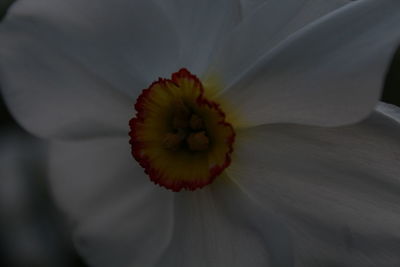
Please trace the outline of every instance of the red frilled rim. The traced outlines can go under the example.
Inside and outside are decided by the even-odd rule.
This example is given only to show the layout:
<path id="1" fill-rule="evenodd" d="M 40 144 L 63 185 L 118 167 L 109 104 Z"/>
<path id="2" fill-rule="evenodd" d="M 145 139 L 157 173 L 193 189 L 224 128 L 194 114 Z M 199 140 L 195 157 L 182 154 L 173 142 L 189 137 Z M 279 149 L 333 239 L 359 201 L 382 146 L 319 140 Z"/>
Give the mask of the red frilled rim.
<path id="1" fill-rule="evenodd" d="M 192 74 L 185 68 L 181 68 L 179 71 L 172 74 L 171 79 L 160 78 L 154 82 L 140 94 L 134 106 L 136 110 L 136 116 L 129 121 L 130 130 L 129 134 L 130 138 L 131 150 L 132 155 L 144 170 L 144 171 L 155 184 L 164 187 L 173 191 L 178 192 L 184 189 L 193 191 L 212 183 L 231 163 L 231 155 L 233 151 L 233 146 L 235 139 L 235 132 L 231 124 L 225 121 L 226 117 L 219 104 L 204 97 L 204 88 L 200 80 L 196 76 Z M 172 82 L 179 88 L 179 80 L 183 78 L 192 79 L 199 87 L 200 93 L 196 100 L 197 104 L 200 106 L 205 106 L 217 112 L 220 118 L 218 122 L 219 125 L 228 129 L 230 133 L 226 139 L 227 151 L 225 154 L 222 164 L 218 164 L 208 169 L 208 176 L 206 179 L 196 180 L 176 180 L 172 179 L 167 175 L 156 168 L 154 168 L 150 158 L 144 152 L 145 146 L 139 139 L 137 134 L 140 127 L 145 121 L 145 103 L 150 97 L 156 85 L 161 85 L 161 88 L 165 88 L 166 84 Z"/>

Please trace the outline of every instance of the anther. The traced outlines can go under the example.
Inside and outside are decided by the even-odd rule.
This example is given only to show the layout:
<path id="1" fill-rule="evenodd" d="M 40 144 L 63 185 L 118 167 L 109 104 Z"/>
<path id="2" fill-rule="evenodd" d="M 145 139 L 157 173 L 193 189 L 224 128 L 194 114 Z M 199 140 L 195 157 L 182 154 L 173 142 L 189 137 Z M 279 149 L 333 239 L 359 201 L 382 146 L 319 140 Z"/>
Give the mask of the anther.
<path id="1" fill-rule="evenodd" d="M 167 133 L 164 138 L 162 142 L 163 142 L 163 146 L 165 149 L 172 150 L 177 150 L 180 146 L 182 142 L 185 138 L 186 137 L 181 135 L 183 134 L 177 133 Z"/>
<path id="2" fill-rule="evenodd" d="M 209 145 L 209 138 L 206 136 L 205 131 L 203 131 L 201 132 L 193 133 L 188 136 L 186 140 L 187 143 L 190 150 L 193 151 L 204 151 L 208 149 Z"/>

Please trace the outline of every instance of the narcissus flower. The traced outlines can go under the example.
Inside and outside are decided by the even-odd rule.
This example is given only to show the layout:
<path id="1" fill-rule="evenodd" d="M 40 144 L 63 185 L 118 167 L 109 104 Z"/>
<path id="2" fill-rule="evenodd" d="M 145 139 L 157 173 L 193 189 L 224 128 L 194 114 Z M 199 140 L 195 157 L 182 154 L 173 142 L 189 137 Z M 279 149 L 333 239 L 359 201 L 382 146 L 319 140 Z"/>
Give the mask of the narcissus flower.
<path id="1" fill-rule="evenodd" d="M 161 79 L 155 82 L 138 97 L 136 104 L 137 116 L 130 121 L 131 130 L 130 135 L 133 155 L 154 182 L 174 191 L 179 191 L 183 189 L 195 190 L 209 184 L 228 167 L 231 161 L 231 156 L 235 135 L 232 125 L 226 121 L 226 116 L 218 104 L 208 99 L 205 95 L 205 89 L 198 78 L 185 69 L 182 69 L 172 75 L 171 79 Z"/>
<path id="2" fill-rule="evenodd" d="M 396 266 L 400 264 L 399 210 L 400 142 L 399 110 L 382 104 L 375 110 L 387 69 L 400 37 L 400 0 L 321 1 L 295 0 L 238 1 L 234 0 L 154 0 L 118 1 L 88 0 L 17 0 L 0 28 L 0 64 L 2 91 L 10 109 L 20 124 L 35 134 L 53 140 L 49 167 L 52 187 L 58 203 L 71 220 L 77 249 L 92 266 L 337 266 Z"/>

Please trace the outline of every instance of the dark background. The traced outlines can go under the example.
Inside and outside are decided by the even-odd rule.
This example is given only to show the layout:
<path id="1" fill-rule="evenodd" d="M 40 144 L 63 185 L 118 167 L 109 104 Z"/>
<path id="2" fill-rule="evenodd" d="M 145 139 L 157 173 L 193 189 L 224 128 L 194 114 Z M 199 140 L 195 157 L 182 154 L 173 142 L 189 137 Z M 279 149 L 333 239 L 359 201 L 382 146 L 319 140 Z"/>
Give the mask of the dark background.
<path id="1" fill-rule="evenodd" d="M 60 267 L 84 267 L 85 265 L 73 249 L 69 234 L 62 215 L 57 210 L 49 194 L 48 185 L 45 178 L 45 173 L 38 172 L 35 176 L 36 179 L 28 183 L 31 197 L 28 207 L 30 216 L 26 219 L 26 227 L 33 228 L 33 232 L 36 233 L 36 239 L 32 240 L 21 240 L 21 242 L 29 242 L 38 246 L 42 246 L 48 253 L 47 258 L 21 261 L 20 258 L 26 256 L 18 254 L 18 250 L 14 252 L 10 244 L 20 242 L 17 238 L 18 234 L 16 232 L 14 237 L 8 233 L 3 230 L 9 228 L 0 217 L 0 266 L 15 267 L 51 267 L 55 266 Z M 400 49 L 398 49 L 388 70 L 382 95 L 381 100 L 388 103 L 394 104 L 400 107 Z M 11 129 L 18 135 L 33 142 L 41 142 L 28 134 L 21 128 L 18 125 L 8 112 L 3 100 L 0 94 L 0 134 Z M 0 0 L 0 21 L 5 14 L 7 9 L 14 0 Z"/>

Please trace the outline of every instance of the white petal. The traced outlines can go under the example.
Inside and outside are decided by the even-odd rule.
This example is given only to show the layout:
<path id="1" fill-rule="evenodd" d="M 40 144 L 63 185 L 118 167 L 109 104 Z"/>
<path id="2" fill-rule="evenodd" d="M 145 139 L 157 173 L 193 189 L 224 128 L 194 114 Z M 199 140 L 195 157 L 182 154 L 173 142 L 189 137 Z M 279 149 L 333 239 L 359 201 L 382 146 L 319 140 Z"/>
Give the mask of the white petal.
<path id="1" fill-rule="evenodd" d="M 376 110 L 381 113 L 382 113 L 391 118 L 399 123 L 400 123 L 400 110 L 397 106 L 390 104 L 388 104 L 381 102 L 377 105 Z"/>
<path id="2" fill-rule="evenodd" d="M 225 35 L 231 31 L 238 22 L 239 24 L 241 17 L 241 8 L 238 0 L 204 0 L 200 1 L 194 0 L 171 0 L 169 1 L 157 0 L 169 16 L 174 26 L 178 33 L 179 42 L 181 50 L 178 58 L 176 59 L 179 67 L 186 67 L 192 72 L 198 75 L 202 75 L 209 62 L 212 51 Z"/>
<path id="3" fill-rule="evenodd" d="M 224 177 L 220 177 L 213 185 L 194 192 L 174 193 L 154 185 L 132 159 L 126 139 L 109 139 L 68 143 L 53 143 L 51 157 L 51 184 L 58 204 L 71 219 L 77 248 L 87 261 L 94 266 L 155 266 L 187 267 L 208 266 L 212 267 L 229 266 L 242 266 L 246 264 L 256 267 L 272 266 L 276 267 L 291 266 L 292 252 L 288 229 L 273 212 L 264 209 L 238 189 L 238 187 Z"/>
<path id="4" fill-rule="evenodd" d="M 172 227 L 172 193 L 158 187 L 152 184 L 130 154 L 130 147 L 126 138 L 110 138 L 70 143 L 54 143 L 52 147 L 50 170 L 51 184 L 57 203 L 71 219 L 75 236 L 75 242 L 80 252 L 92 266 L 152 266 L 167 245 Z"/>
<path id="5" fill-rule="evenodd" d="M 353 2 L 317 20 L 293 34 L 268 51 L 244 73 L 229 85 L 221 97 L 232 104 L 238 111 L 244 121 L 241 126 L 257 125 L 266 123 L 285 122 L 330 126 L 344 125 L 358 121 L 366 116 L 375 105 L 379 97 L 387 67 L 396 47 L 400 41 L 400 33 L 398 29 L 400 25 L 400 2 L 396 0 L 381 1 L 369 0 Z M 257 36 L 253 36 L 252 40 L 257 40 Z"/>
<path id="6" fill-rule="evenodd" d="M 323 128 L 307 126 L 283 125 L 267 125 L 240 131 L 236 148 L 236 156 L 233 160 L 234 164 L 227 171 L 229 176 L 237 181 L 242 187 L 267 208 L 278 210 L 292 230 L 296 260 L 296 266 L 303 267 L 318 266 L 346 266 L 350 267 L 377 266 L 396 266 L 400 264 L 400 235 L 398 229 L 400 222 L 400 123 L 376 111 L 366 120 L 356 125 L 337 128 Z"/>
<path id="7" fill-rule="evenodd" d="M 212 267 L 229 266 L 238 267 L 247 266 L 262 267 L 271 266 L 275 267 L 292 266 L 292 252 L 288 229 L 273 213 L 263 208 L 247 196 L 234 184 L 225 177 L 219 177 L 213 184 L 195 192 L 181 192 L 176 194 L 174 211 L 175 223 L 171 241 L 168 248 L 160 259 L 157 266 L 162 267 L 168 266 L 179 267 L 200 267 L 205 266 Z"/>
<path id="8" fill-rule="evenodd" d="M 213 63 L 209 72 L 214 72 L 221 75 L 222 83 L 228 85 L 233 82 L 249 68 L 253 66 L 261 57 L 282 41 L 292 34 L 306 25 L 334 10 L 344 5 L 349 1 L 339 0 L 328 1 L 324 0 L 311 1 L 307 0 L 285 0 L 281 1 L 265 0 L 247 1 L 241 1 L 246 13 L 252 13 L 226 37 L 213 57 Z"/>
<path id="9" fill-rule="evenodd" d="M 39 0 L 37 1 L 17 1 L 0 27 L 0 69 L 3 93 L 12 112 L 19 122 L 29 130 L 41 136 L 63 137 L 127 133 L 127 123 L 133 112 L 132 108 L 137 93 L 160 75 L 168 75 L 177 69 L 175 59 L 179 50 L 172 25 L 158 6 L 147 0 L 131 1 L 85 1 Z"/>
<path id="10" fill-rule="evenodd" d="M 247 15 L 251 14 L 265 2 L 269 0 L 240 0 L 241 5 L 242 9 L 242 13 L 244 17 L 249 16 Z"/>
<path id="11" fill-rule="evenodd" d="M 17 228 L 26 217 L 28 211 L 32 210 L 31 201 L 36 196 L 32 196 L 32 187 L 37 186 L 37 179 L 44 177 L 39 177 L 38 173 L 43 173 L 45 166 L 45 159 L 46 143 L 31 136 L 22 131 L 11 128 L 7 128 L 2 124 L 0 136 L 0 216 L 4 219 L 2 228 L 13 226 Z"/>

